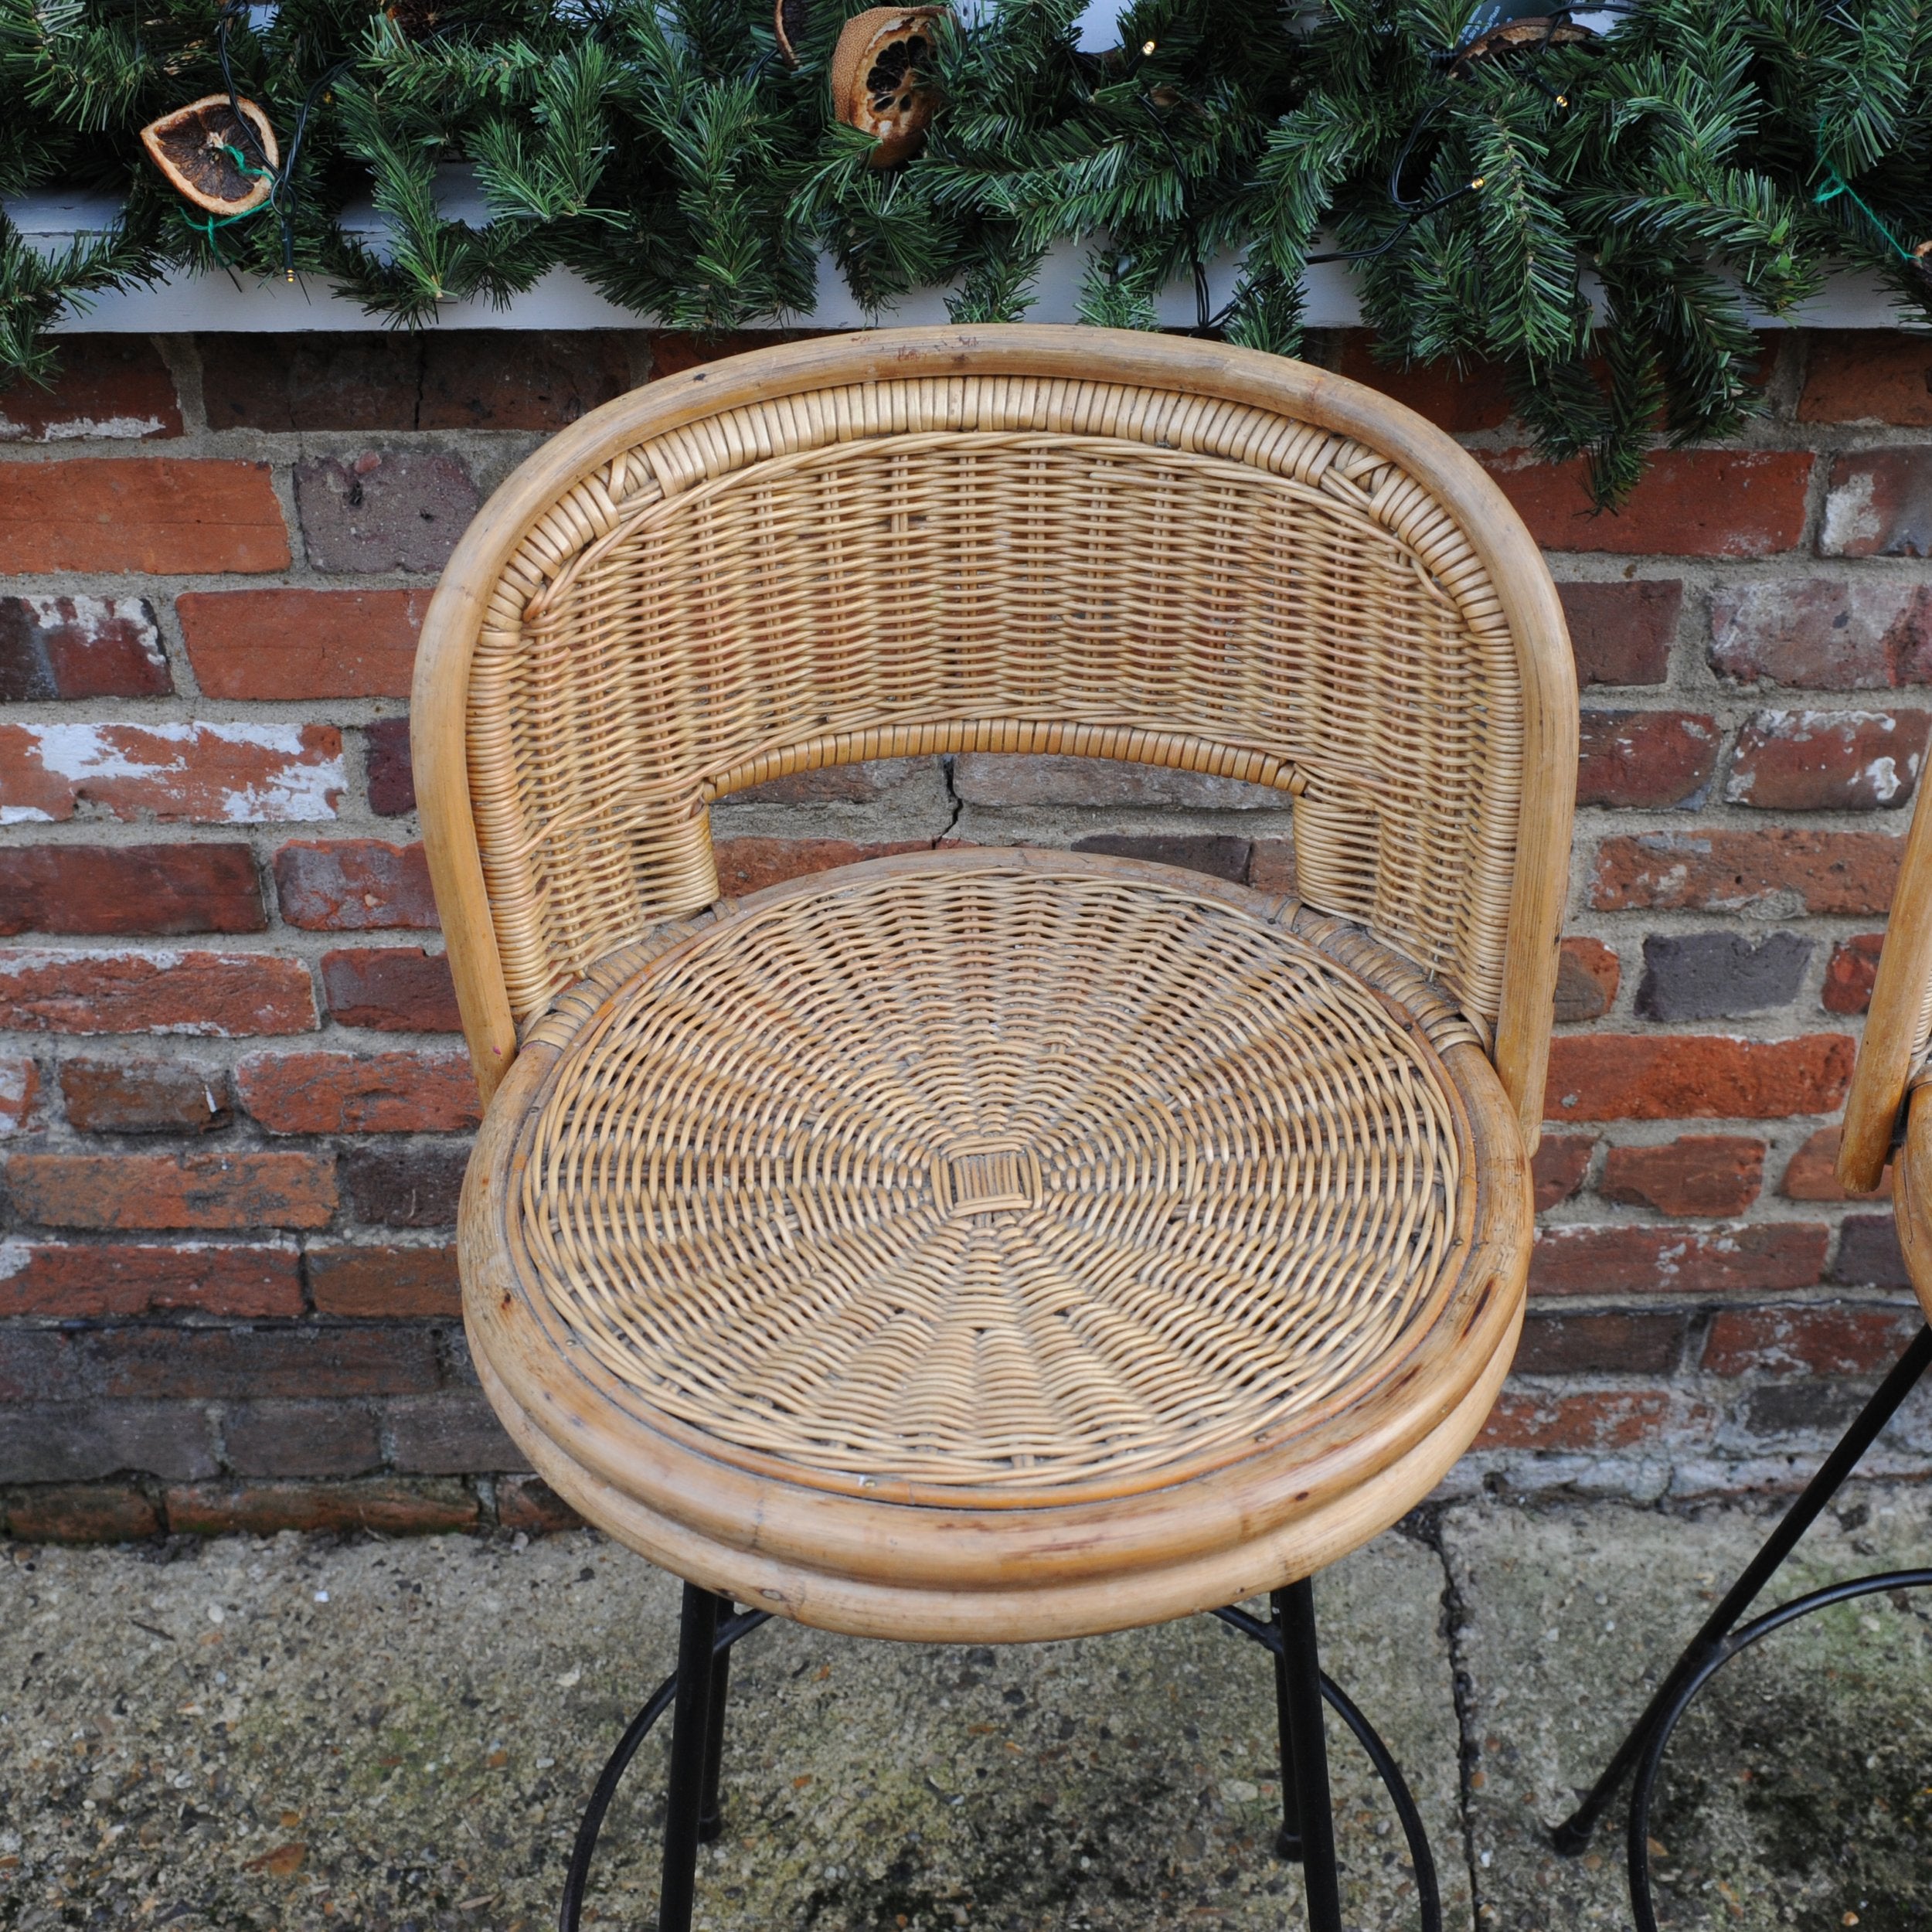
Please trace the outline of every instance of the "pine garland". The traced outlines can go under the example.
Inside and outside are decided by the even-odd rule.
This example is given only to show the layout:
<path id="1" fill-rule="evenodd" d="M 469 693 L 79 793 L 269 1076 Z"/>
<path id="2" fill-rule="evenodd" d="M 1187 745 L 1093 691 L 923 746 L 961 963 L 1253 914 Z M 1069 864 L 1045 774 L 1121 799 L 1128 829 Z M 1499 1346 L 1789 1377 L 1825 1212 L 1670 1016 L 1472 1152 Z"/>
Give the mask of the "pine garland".
<path id="1" fill-rule="evenodd" d="M 794 63 L 778 46 L 767 0 L 284 0 L 273 12 L 209 0 L 0 0 L 0 197 L 52 185 L 106 189 L 125 202 L 113 232 L 43 256 L 0 214 L 0 379 L 47 380 L 55 362 L 45 331 L 64 304 L 177 269 L 315 278 L 402 327 L 427 325 L 450 300 L 509 298 L 559 264 L 575 269 L 615 304 L 668 326 L 710 332 L 809 311 L 821 251 L 869 310 L 938 287 L 959 321 L 1019 320 L 1046 252 L 1066 240 L 1086 250 L 1083 320 L 1149 328 L 1160 289 L 1212 260 L 1240 257 L 1233 298 L 1208 324 L 1233 340 L 1291 354 L 1301 341 L 1303 273 L 1318 247 L 1350 259 L 1367 320 L 1393 361 L 1501 363 L 1523 420 L 1546 455 L 1585 457 L 1599 502 L 1619 502 L 1658 443 L 1730 435 L 1760 406 L 1751 312 L 1785 313 L 1839 265 L 1876 269 L 1896 293 L 1902 325 L 1931 322 L 1932 135 L 1932 0 L 1631 0 L 1600 36 L 1543 30 L 1532 45 L 1470 51 L 1472 0 L 1138 0 L 1107 54 L 1077 49 L 1078 0 L 987 0 L 938 34 L 939 111 L 920 153 L 889 169 L 832 111 L 828 77 L 839 27 L 866 0 L 791 0 Z M 284 153 L 270 205 L 223 223 L 188 207 L 145 158 L 138 129 L 192 99 L 232 90 L 265 108 Z M 451 161 L 471 165 L 488 216 L 472 226 L 438 211 L 437 169 Z M 342 228 L 345 206 L 372 196 L 389 231 L 381 248 Z"/>

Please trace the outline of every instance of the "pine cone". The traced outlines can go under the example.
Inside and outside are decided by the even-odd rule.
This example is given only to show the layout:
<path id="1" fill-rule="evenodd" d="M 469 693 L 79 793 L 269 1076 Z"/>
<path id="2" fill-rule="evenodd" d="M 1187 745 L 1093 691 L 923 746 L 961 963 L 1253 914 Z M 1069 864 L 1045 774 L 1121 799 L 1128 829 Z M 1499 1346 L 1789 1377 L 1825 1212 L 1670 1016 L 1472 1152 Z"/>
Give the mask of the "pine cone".
<path id="1" fill-rule="evenodd" d="M 280 165 L 279 148 L 265 112 L 257 103 L 240 97 L 240 119 L 226 94 L 206 96 L 143 128 L 140 138 L 153 161 L 179 195 L 212 215 L 230 216 L 248 213 L 267 199 L 273 188 L 272 174 Z M 247 172 L 235 158 L 238 153 L 256 172 Z"/>
<path id="2" fill-rule="evenodd" d="M 875 167 L 892 166 L 917 153 L 938 102 L 933 81 L 934 22 L 952 18 L 944 7 L 923 6 L 903 9 L 877 8 L 858 14 L 846 22 L 834 49 L 831 80 L 834 111 L 840 121 L 873 136 L 877 144 L 870 161 Z"/>

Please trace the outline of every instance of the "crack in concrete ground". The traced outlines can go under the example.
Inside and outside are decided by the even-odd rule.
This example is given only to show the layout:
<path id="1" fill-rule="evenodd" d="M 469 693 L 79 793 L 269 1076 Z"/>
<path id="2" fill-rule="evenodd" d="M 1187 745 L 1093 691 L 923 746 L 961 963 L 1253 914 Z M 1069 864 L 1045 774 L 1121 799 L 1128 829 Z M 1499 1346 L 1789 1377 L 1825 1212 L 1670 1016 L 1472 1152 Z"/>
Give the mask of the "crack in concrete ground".
<path id="1" fill-rule="evenodd" d="M 341 1542 L 286 1536 L 100 1549 L 11 1549 L 0 1573 L 0 1927 L 223 1927 L 247 1932 L 532 1932 L 550 1922 L 580 1807 L 622 1725 L 671 1662 L 675 1584 L 588 1532 L 525 1545 L 503 1536 Z M 1262 1651 L 1201 1620 L 1111 1638 L 1004 1650 L 866 1645 L 779 1624 L 748 1638 L 734 1664 L 723 1838 L 702 1854 L 699 1924 L 711 1930 L 1121 1932 L 1179 1925 L 1272 1928 L 1302 1923 L 1298 1877 L 1270 1849 L 1280 1813 L 1271 1675 Z M 1423 1512 L 1318 1582 L 1325 1662 L 1396 1749 L 1427 1821 L 1454 1932 L 1553 1932 L 1630 1924 L 1614 1822 L 1583 1858 L 1556 1859 L 1546 1830 L 1600 1763 L 1698 1617 L 1764 1532 L 1764 1512 L 1736 1505 L 1679 1512 L 1602 1503 L 1529 1509 L 1485 1500 Z M 1847 1605 L 1732 1665 L 1680 1737 L 1657 1813 L 1665 1925 L 1903 1932 L 1932 1918 L 1932 1605 L 1900 1596 Z M 1348 1932 L 1413 1927 L 1418 1899 L 1400 1832 L 1366 1761 L 1338 1729 L 1332 1744 Z M 1877 1485 L 1845 1498 L 1804 1548 L 1780 1597 L 1835 1576 L 1927 1560 L 1932 1515 L 1919 1489 Z M 664 1753 L 654 1739 L 613 1811 L 594 1887 L 594 1925 L 651 1923 Z"/>

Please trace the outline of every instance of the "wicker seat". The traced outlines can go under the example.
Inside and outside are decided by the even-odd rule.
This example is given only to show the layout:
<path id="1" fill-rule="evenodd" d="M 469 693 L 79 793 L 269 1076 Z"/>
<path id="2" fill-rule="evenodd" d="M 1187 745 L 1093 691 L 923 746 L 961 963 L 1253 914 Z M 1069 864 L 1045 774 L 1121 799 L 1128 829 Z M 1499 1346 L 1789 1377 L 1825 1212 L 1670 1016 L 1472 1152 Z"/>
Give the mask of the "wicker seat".
<path id="1" fill-rule="evenodd" d="M 465 1313 L 485 1388 L 533 1464 L 594 1522 L 709 1593 L 832 1628 L 896 1638 L 1016 1641 L 1138 1625 L 1286 1587 L 1369 1539 L 1426 1495 L 1481 1424 L 1519 1333 L 1574 762 L 1575 688 L 1553 587 L 1497 490 L 1455 445 L 1375 393 L 1293 362 L 1165 338 L 1023 328 L 884 332 L 763 352 L 656 384 L 588 417 L 529 460 L 479 517 L 445 573 L 420 654 L 414 726 L 419 797 L 468 1040 L 490 1105 L 464 1197 Z M 1293 801 L 1298 900 L 1120 859 L 1008 849 L 917 852 L 720 900 L 707 808 L 769 778 L 846 761 L 968 750 L 1119 757 L 1249 781 Z"/>

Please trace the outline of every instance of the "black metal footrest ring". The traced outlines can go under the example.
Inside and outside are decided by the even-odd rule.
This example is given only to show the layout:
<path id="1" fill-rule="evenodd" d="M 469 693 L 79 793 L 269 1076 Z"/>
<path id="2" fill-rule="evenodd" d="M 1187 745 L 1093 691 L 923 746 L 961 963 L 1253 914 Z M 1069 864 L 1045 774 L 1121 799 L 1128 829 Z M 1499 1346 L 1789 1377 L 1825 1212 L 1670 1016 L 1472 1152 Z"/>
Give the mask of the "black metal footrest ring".
<path id="1" fill-rule="evenodd" d="M 1637 1767 L 1629 1811 L 1627 1855 L 1632 1905 L 1638 1932 L 1659 1932 L 1652 1899 L 1649 1854 L 1651 1807 L 1655 1787 L 1672 1735 L 1702 1691 L 1730 1660 L 1780 1628 L 1837 1604 L 1896 1589 L 1932 1587 L 1932 1570 L 1922 1569 L 1876 1573 L 1840 1582 L 1791 1600 L 1736 1629 L 1716 1645 L 1685 1681 L 1670 1706 L 1659 1715 Z"/>

